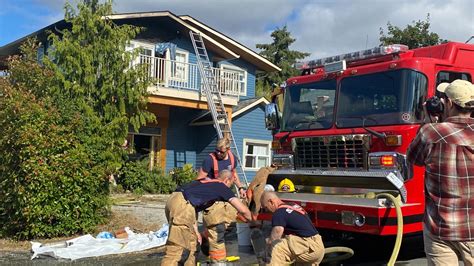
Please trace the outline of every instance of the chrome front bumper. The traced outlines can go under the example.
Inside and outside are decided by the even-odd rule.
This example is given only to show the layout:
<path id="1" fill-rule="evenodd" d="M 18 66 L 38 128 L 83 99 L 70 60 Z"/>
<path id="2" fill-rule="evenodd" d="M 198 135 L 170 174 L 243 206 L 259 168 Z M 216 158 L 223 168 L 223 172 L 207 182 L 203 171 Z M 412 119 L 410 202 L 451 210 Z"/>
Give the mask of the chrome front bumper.
<path id="1" fill-rule="evenodd" d="M 281 181 L 286 178 L 290 179 L 296 186 L 316 186 L 327 187 L 358 188 L 367 189 L 390 190 L 398 191 L 403 202 L 407 203 L 407 191 L 401 173 L 396 170 L 372 170 L 368 171 L 364 170 L 343 170 L 333 169 L 329 170 L 315 169 L 296 170 L 288 169 L 278 169 L 271 173 L 267 179 L 267 183 L 273 185 L 276 189 Z"/>

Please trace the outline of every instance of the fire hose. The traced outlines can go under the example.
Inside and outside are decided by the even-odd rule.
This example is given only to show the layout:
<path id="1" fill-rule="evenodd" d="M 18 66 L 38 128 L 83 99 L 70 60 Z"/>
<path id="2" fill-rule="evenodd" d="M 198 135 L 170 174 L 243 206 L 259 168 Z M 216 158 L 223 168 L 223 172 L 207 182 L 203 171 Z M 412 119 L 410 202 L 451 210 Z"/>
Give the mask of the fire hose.
<path id="1" fill-rule="evenodd" d="M 393 250 L 390 258 L 387 264 L 389 266 L 395 265 L 401 246 L 403 235 L 403 218 L 399 199 L 388 193 L 372 194 L 373 193 L 365 195 L 368 197 L 385 198 L 391 202 L 392 202 L 395 207 L 397 218 L 397 231 L 396 238 Z M 353 256 L 354 251 L 348 247 L 339 246 L 335 247 L 330 247 L 325 249 L 325 256 L 322 263 L 326 263 L 345 260 Z M 330 256 L 330 254 L 336 254 L 341 253 L 340 255 Z"/>

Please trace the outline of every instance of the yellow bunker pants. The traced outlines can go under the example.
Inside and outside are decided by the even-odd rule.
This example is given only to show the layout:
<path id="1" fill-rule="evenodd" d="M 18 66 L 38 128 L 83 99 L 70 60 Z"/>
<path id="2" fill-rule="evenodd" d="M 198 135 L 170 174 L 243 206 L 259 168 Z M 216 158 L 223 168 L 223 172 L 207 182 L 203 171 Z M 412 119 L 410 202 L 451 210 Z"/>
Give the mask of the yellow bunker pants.
<path id="1" fill-rule="evenodd" d="M 197 237 L 194 229 L 194 225 L 197 221 L 195 209 L 189 202 L 187 202 L 181 192 L 173 192 L 166 203 L 165 212 L 170 227 L 169 234 L 166 245 L 166 253 L 160 265 L 196 265 L 195 260 L 195 253 L 197 249 Z"/>
<path id="2" fill-rule="evenodd" d="M 270 265 L 288 265 L 293 262 L 297 265 L 319 265 L 324 256 L 324 246 L 320 234 L 310 237 L 301 237 L 293 235 L 289 235 L 275 242 L 272 249 Z"/>
<path id="3" fill-rule="evenodd" d="M 247 191 L 247 195 L 251 197 L 249 200 L 249 207 L 253 215 L 257 216 L 259 212 L 261 207 L 261 203 L 260 199 L 263 194 L 269 173 L 270 174 L 277 168 L 271 167 L 262 167 L 256 173 L 253 180 L 250 184 Z"/>
<path id="4" fill-rule="evenodd" d="M 237 213 L 236 209 L 228 202 L 216 202 L 210 207 L 203 211 L 203 221 L 207 230 L 207 234 L 209 243 L 209 257 L 211 261 L 225 261 L 227 255 L 225 247 L 225 241 L 224 237 L 227 226 L 231 223 L 235 221 Z"/>

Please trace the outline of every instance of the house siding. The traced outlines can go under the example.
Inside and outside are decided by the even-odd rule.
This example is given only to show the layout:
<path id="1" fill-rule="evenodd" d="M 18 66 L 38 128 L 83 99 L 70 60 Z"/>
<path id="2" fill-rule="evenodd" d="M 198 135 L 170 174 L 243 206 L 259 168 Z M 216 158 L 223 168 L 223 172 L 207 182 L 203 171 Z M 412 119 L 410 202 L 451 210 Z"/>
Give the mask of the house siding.
<path id="1" fill-rule="evenodd" d="M 195 127 L 196 129 L 196 157 L 196 162 L 195 169 L 198 170 L 201 166 L 204 159 L 211 153 L 215 150 L 217 139 L 217 133 L 215 129 L 211 124 L 207 126 L 199 126 Z"/>
<path id="2" fill-rule="evenodd" d="M 242 156 L 244 151 L 243 143 L 243 139 L 249 139 L 271 141 L 272 137 L 271 132 L 264 127 L 264 109 L 262 105 L 259 106 L 247 111 L 244 113 L 239 115 L 232 123 L 232 129 L 236 143 L 237 148 L 238 147 L 240 156 Z M 208 155 L 210 153 L 214 151 L 217 139 L 217 135 L 213 126 L 209 125 L 210 126 L 203 126 L 195 127 L 196 145 L 196 163 L 195 168 L 199 169 L 203 161 Z M 245 170 L 246 176 L 249 183 L 252 181 L 257 171 Z M 239 167 L 238 173 L 241 178 L 241 181 L 244 182 L 243 177 Z"/>
<path id="3" fill-rule="evenodd" d="M 243 139 L 249 139 L 271 141 L 272 139 L 271 131 L 267 130 L 264 125 L 264 109 L 262 105 L 258 106 L 240 115 L 233 121 L 232 128 L 235 140 L 241 156 L 243 155 L 244 150 L 243 143 Z M 256 171 L 245 170 L 248 182 L 252 181 L 255 175 Z"/>
<path id="4" fill-rule="evenodd" d="M 196 146 L 195 127 L 190 127 L 189 123 L 192 118 L 196 117 L 200 110 L 177 107 L 170 107 L 170 115 L 167 136 L 166 159 L 166 164 L 165 169 L 167 172 L 176 167 L 181 167 L 185 164 L 191 164 L 195 165 L 196 161 Z"/>

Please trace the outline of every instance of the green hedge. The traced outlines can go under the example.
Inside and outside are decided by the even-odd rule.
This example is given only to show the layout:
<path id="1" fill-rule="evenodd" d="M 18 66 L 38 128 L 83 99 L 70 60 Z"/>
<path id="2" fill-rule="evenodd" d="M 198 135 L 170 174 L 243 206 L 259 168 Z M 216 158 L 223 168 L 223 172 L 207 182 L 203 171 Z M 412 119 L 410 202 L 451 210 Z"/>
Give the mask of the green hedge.
<path id="1" fill-rule="evenodd" d="M 16 92 L 8 89 L 8 84 L 2 84 L 2 92 L 5 97 L 0 100 L 0 127 L 3 131 L 0 135 L 0 210 L 0 235 L 23 239 L 69 235 L 80 232 L 89 232 L 99 223 L 103 222 L 108 213 L 108 183 L 103 175 L 103 170 L 92 156 L 88 146 L 83 144 L 76 133 L 81 127 L 87 126 L 78 114 L 73 112 L 66 114 L 55 109 L 40 101 L 35 101 L 34 96 L 25 92 Z"/>
<path id="2" fill-rule="evenodd" d="M 156 168 L 150 171 L 148 163 L 149 159 L 147 157 L 146 159 L 134 161 L 129 161 L 124 164 L 117 179 L 117 184 L 122 186 L 123 189 L 139 194 L 148 193 L 155 193 L 168 194 L 175 190 L 176 185 L 170 177 L 164 174 L 162 170 L 158 168 Z"/>
<path id="3" fill-rule="evenodd" d="M 120 174 L 116 180 L 118 185 L 125 190 L 127 190 L 137 194 L 150 193 L 155 193 L 168 194 L 174 191 L 176 187 L 189 182 L 197 177 L 197 171 L 194 170 L 192 164 L 187 164 L 182 167 L 174 168 L 169 174 L 165 174 L 162 170 L 157 168 L 150 171 L 148 163 L 149 159 L 147 158 L 139 161 L 130 161 L 126 162 L 120 171 Z"/>

